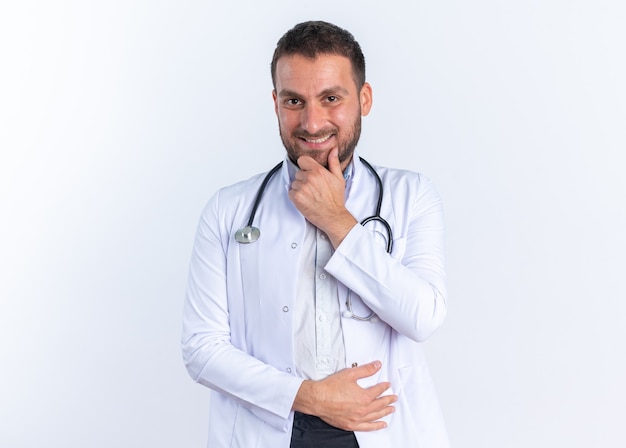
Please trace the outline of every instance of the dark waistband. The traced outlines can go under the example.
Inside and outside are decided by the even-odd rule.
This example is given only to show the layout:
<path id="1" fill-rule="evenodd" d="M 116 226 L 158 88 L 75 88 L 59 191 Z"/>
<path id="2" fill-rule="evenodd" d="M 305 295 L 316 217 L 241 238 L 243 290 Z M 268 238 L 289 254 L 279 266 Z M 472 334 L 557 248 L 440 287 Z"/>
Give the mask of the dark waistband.
<path id="1" fill-rule="evenodd" d="M 335 427 L 327 423 L 318 417 L 301 413 L 296 411 L 294 414 L 291 448 L 301 448 L 318 447 L 322 446 L 326 448 L 359 448 L 353 431 L 346 431 Z"/>

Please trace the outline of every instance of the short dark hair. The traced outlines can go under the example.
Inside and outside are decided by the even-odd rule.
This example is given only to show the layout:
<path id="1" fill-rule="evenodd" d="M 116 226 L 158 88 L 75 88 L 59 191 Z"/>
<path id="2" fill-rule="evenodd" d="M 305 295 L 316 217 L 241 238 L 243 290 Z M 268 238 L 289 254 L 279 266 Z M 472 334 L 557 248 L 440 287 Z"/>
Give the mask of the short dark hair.
<path id="1" fill-rule="evenodd" d="M 274 87 L 276 86 L 276 67 L 278 59 L 284 56 L 289 56 L 297 54 L 310 58 L 314 58 L 321 54 L 332 54 L 347 57 L 351 63 L 354 81 L 360 91 L 365 82 L 365 60 L 359 44 L 350 32 L 335 25 L 324 21 L 308 21 L 296 25 L 284 34 L 277 43 L 271 63 L 271 74 Z"/>

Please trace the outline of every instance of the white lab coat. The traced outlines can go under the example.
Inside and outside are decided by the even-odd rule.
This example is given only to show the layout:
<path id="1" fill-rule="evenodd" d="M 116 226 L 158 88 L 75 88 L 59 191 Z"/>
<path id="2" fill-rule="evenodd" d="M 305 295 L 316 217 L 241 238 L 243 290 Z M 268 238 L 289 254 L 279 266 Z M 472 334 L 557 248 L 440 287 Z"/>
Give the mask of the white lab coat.
<path id="1" fill-rule="evenodd" d="M 263 174 L 218 191 L 209 202 L 202 214 L 193 249 L 185 307 L 182 344 L 184 361 L 193 379 L 213 390 L 210 406 L 209 447 L 276 448 L 289 447 L 293 415 L 291 408 L 302 379 L 295 376 L 293 331 L 298 262 L 305 229 L 304 219 L 288 198 L 289 178 L 286 161 L 268 185 L 253 222 L 262 231 L 259 240 L 251 244 L 238 244 L 234 238 L 235 232 L 246 224 Z M 345 311 L 346 288 L 352 289 L 353 310 L 363 317 L 372 309 L 379 317 L 378 322 L 363 322 L 347 317 L 342 318 L 347 365 L 362 364 L 375 360 L 383 361 L 378 375 L 359 381 L 363 387 L 390 380 L 393 393 L 398 395 L 395 412 L 387 418 L 388 428 L 379 431 L 355 433 L 361 448 L 399 447 L 442 448 L 449 446 L 438 403 L 420 344 L 438 328 L 446 315 L 446 297 L 443 246 L 443 222 L 441 202 L 430 181 L 421 175 L 406 171 L 375 167 L 385 186 L 381 214 L 393 227 L 394 243 L 391 257 L 377 240 L 376 226 L 355 226 L 334 253 L 325 269 L 338 280 L 341 311 Z M 352 182 L 347 192 L 346 207 L 359 221 L 373 214 L 377 198 L 377 185 L 374 177 L 356 157 Z"/>

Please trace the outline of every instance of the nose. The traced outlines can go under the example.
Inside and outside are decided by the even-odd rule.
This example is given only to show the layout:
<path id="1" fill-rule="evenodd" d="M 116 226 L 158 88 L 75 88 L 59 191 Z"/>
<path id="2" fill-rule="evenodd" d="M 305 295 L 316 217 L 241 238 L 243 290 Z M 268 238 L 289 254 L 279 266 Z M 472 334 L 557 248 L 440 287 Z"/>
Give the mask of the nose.
<path id="1" fill-rule="evenodd" d="M 301 127 L 310 134 L 314 134 L 319 131 L 323 129 L 326 123 L 326 115 L 324 110 L 321 105 L 310 102 L 305 105 L 302 111 L 301 118 Z"/>

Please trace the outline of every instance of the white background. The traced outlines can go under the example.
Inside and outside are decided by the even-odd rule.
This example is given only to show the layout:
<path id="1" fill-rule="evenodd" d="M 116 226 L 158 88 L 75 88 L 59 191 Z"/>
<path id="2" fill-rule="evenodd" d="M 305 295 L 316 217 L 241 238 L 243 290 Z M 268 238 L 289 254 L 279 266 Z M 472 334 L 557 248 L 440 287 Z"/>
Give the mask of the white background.
<path id="1" fill-rule="evenodd" d="M 268 169 L 283 157 L 270 95 L 269 61 L 278 37 L 298 21 L 322 18 L 348 28 L 362 44 L 375 97 L 374 110 L 365 120 L 360 153 L 375 163 L 421 171 L 435 181 L 444 201 L 448 232 L 449 316 L 442 329 L 425 344 L 454 447 L 626 447 L 625 324 L 626 182 L 622 174 L 626 147 L 626 8 L 622 1 L 424 1 L 208 2 L 118 1 L 38 1 L 2 2 L 0 19 L 0 447 L 204 447 L 206 438 L 209 392 L 189 379 L 180 360 L 179 340 L 187 267 L 196 223 L 204 203 L 217 188 Z"/>

